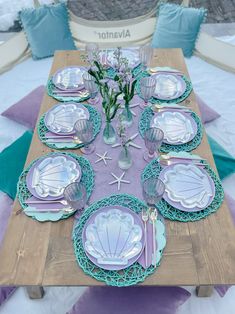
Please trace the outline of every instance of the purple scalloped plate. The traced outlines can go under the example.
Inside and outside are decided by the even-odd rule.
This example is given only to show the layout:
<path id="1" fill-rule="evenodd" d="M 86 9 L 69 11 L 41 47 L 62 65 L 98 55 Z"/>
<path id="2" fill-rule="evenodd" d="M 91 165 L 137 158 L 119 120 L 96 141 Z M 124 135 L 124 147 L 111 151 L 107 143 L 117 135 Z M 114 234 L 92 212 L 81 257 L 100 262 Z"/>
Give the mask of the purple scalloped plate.
<path id="1" fill-rule="evenodd" d="M 215 194 L 215 187 L 214 182 L 206 170 L 202 167 L 198 167 L 201 171 L 204 174 L 208 177 L 212 190 L 212 194 L 213 194 L 210 198 L 207 204 L 204 208 L 197 207 L 191 208 L 187 208 L 181 205 L 180 202 L 176 202 L 170 199 L 165 191 L 163 198 L 166 202 L 175 208 L 185 212 L 196 212 L 201 211 L 209 206 L 212 202 L 214 198 Z M 164 175 L 167 171 L 171 169 L 177 164 L 188 164 L 188 162 L 186 160 L 185 163 L 184 162 L 180 162 L 164 167 L 162 171 L 161 171 L 159 175 L 159 179 L 161 179 L 164 183 Z"/>
<path id="2" fill-rule="evenodd" d="M 179 75 L 173 73 L 169 73 L 165 72 L 167 73 L 158 73 L 151 75 L 154 78 L 156 78 L 160 76 L 166 76 L 166 75 L 175 77 L 181 85 L 181 87 L 175 95 L 170 97 L 165 97 L 160 95 L 156 93 L 155 93 L 153 97 L 162 100 L 171 100 L 176 99 L 182 96 L 184 93 L 186 89 L 186 84 L 182 77 Z"/>
<path id="3" fill-rule="evenodd" d="M 78 85 L 76 82 L 76 80 L 74 80 L 74 87 L 68 88 L 60 84 L 60 76 L 63 75 L 63 72 L 71 70 L 72 71 L 76 70 L 74 69 L 79 69 L 77 70 L 83 73 L 81 75 L 86 72 L 87 72 L 87 69 L 85 67 L 81 66 L 77 66 L 73 65 L 75 66 L 70 66 L 58 69 L 52 77 L 52 81 L 55 86 L 59 89 L 65 91 L 78 91 L 84 89 L 84 85 L 82 79 L 80 80 L 82 81 L 81 84 Z"/>
<path id="4" fill-rule="evenodd" d="M 196 136 L 198 129 L 196 121 L 193 119 L 190 113 L 187 113 L 182 110 L 178 110 L 163 108 L 165 110 L 158 113 L 156 112 L 154 112 L 154 115 L 151 120 L 150 125 L 153 126 L 153 121 L 157 115 L 161 115 L 165 112 L 178 112 L 181 114 L 190 121 L 193 131 L 193 132 L 190 137 L 187 141 L 180 141 L 180 139 L 177 143 L 173 143 L 169 141 L 166 139 L 163 140 L 163 142 L 171 145 L 179 145 L 184 144 L 189 142 Z"/>
<path id="5" fill-rule="evenodd" d="M 82 241 L 84 249 L 85 252 L 87 256 L 94 264 L 100 268 L 113 271 L 116 271 L 124 269 L 130 266 L 137 261 L 143 252 L 144 248 L 144 230 L 143 223 L 141 219 L 138 215 L 130 209 L 129 208 L 117 205 L 115 205 L 111 206 L 103 207 L 96 211 L 89 217 L 84 226 L 82 236 Z M 94 223 L 95 219 L 97 215 L 103 212 L 106 212 L 111 209 L 118 209 L 124 212 L 129 214 L 133 217 L 135 224 L 139 225 L 141 227 L 142 231 L 142 236 L 143 234 L 141 241 L 142 244 L 142 248 L 139 254 L 138 254 L 134 257 L 130 259 L 126 265 L 107 265 L 99 264 L 96 258 L 90 255 L 85 249 L 86 236 L 85 232 L 88 225 Z"/>
<path id="6" fill-rule="evenodd" d="M 82 173 L 81 168 L 79 164 L 73 157 L 65 155 L 58 153 L 58 154 L 51 156 L 45 156 L 36 161 L 32 166 L 29 171 L 26 177 L 26 181 L 27 187 L 31 194 L 38 199 L 45 200 L 57 200 L 63 198 L 63 195 L 59 196 L 54 196 L 56 197 L 50 196 L 44 197 L 44 198 L 38 195 L 34 188 L 33 188 L 31 183 L 32 181 L 33 174 L 35 167 L 39 165 L 45 158 L 53 157 L 53 156 L 57 157 L 58 156 L 62 156 L 66 158 L 68 160 L 75 162 L 80 173 L 79 177 L 77 178 L 76 182 L 79 182 L 81 178 Z"/>

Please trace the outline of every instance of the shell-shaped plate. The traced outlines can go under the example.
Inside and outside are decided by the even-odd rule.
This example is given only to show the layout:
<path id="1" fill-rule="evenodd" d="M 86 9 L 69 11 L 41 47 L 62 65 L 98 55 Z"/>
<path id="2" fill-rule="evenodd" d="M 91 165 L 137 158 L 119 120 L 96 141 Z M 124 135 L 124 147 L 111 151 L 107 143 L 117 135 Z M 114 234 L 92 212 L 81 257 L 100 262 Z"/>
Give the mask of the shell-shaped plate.
<path id="1" fill-rule="evenodd" d="M 122 49 L 122 58 L 126 58 L 128 61 L 128 66 L 131 68 L 133 68 L 137 66 L 140 62 L 138 50 L 134 49 Z M 107 57 L 106 55 L 107 61 L 107 62 L 110 66 L 115 67 L 117 62 L 113 54 L 114 50 L 108 50 L 106 51 Z"/>
<path id="2" fill-rule="evenodd" d="M 162 129 L 164 133 L 164 142 L 175 145 L 189 142 L 195 135 L 197 130 L 197 126 L 195 122 L 189 115 L 181 113 L 177 111 L 166 111 L 160 112 L 154 116 L 151 126 Z"/>
<path id="3" fill-rule="evenodd" d="M 207 207 L 211 201 L 211 197 L 213 196 L 213 185 L 211 185 L 211 181 L 208 175 L 205 171 L 194 165 L 190 164 L 175 164 L 174 166 L 168 167 L 168 171 L 165 171 L 164 175 L 162 179 L 165 183 L 166 191 L 168 197 L 171 201 L 178 202 L 185 208 L 192 209 L 196 207 L 202 209 Z"/>
<path id="4" fill-rule="evenodd" d="M 46 126 L 50 131 L 54 133 L 63 135 L 68 134 L 70 134 L 74 132 L 74 126 L 77 120 L 82 119 L 89 119 L 89 112 L 86 107 L 81 104 L 72 103 L 68 103 L 66 104 L 60 104 L 56 105 L 47 112 L 45 116 L 44 121 Z"/>
<path id="5" fill-rule="evenodd" d="M 151 76 L 154 77 L 156 81 L 156 85 L 155 92 L 154 96 L 160 99 L 166 100 L 169 99 L 175 99 L 179 97 L 183 94 L 186 89 L 186 85 L 183 79 L 179 76 L 175 74 L 170 74 L 158 73 L 160 74 L 155 74 Z"/>
<path id="6" fill-rule="evenodd" d="M 128 261 L 141 253 L 143 246 L 142 241 L 143 234 L 141 226 L 135 223 L 133 216 L 127 212 L 124 212 L 116 208 L 112 208 L 107 211 L 101 212 L 96 216 L 94 222 L 88 225 L 85 231 L 86 238 L 85 249 L 91 256 L 96 258 L 98 263 L 103 266 L 108 265 L 123 266 L 123 269 L 128 263 Z"/>
<path id="7" fill-rule="evenodd" d="M 34 168 L 32 173 L 31 188 L 36 192 L 35 196 L 40 198 L 53 197 L 57 198 L 62 197 L 64 189 L 69 184 L 78 180 L 81 174 L 81 170 L 79 165 L 74 161 L 63 156 L 54 156 L 52 157 L 48 157 L 44 159 L 38 164 Z"/>
<path id="8" fill-rule="evenodd" d="M 87 71 L 84 67 L 74 66 L 70 66 L 58 70 L 53 76 L 52 79 L 54 85 L 58 88 L 62 90 L 71 90 L 69 91 L 75 90 L 79 90 L 83 88 L 84 86 L 83 78 L 83 74 Z"/>

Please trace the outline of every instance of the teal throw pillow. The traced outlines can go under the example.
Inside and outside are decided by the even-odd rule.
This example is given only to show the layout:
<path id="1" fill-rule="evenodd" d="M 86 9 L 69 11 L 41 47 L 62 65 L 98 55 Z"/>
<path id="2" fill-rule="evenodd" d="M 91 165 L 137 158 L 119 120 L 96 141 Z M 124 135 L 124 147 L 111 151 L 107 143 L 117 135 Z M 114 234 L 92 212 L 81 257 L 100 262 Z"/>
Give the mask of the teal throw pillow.
<path id="1" fill-rule="evenodd" d="M 24 167 L 24 166 L 30 145 L 32 138 L 32 132 L 27 131 L 18 139 L 12 144 L 3 150 L 0 154 L 0 190 L 8 194 L 8 196 L 14 199 L 16 195 L 17 185 L 18 179 Z"/>
<path id="2" fill-rule="evenodd" d="M 212 151 L 216 166 L 221 180 L 233 173 L 235 172 L 235 158 L 233 157 L 221 146 L 212 138 L 208 136 L 208 140 Z"/>
<path id="3" fill-rule="evenodd" d="M 63 3 L 51 5 L 45 5 L 34 9 L 34 8 L 25 9 L 20 12 L 20 19 L 28 41 L 32 51 L 32 55 L 33 59 L 39 59 L 51 56 L 53 56 L 56 50 L 72 50 L 76 49 L 69 26 L 67 6 Z"/>
<path id="4" fill-rule="evenodd" d="M 195 43 L 199 33 L 201 25 L 205 18 L 207 10 L 202 8 L 198 9 L 189 7 L 186 7 L 170 3 L 163 3 L 159 5 L 158 12 L 158 18 L 155 31 L 153 36 L 152 43 L 153 48 L 182 48 L 185 57 L 191 57 L 193 53 L 195 47 Z"/>

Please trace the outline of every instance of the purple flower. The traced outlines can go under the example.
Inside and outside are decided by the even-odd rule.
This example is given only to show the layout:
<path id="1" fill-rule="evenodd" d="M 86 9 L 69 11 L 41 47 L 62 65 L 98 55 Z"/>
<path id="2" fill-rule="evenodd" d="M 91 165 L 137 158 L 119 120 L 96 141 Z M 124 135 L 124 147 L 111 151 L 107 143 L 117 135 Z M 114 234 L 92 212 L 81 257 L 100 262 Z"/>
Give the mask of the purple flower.
<path id="1" fill-rule="evenodd" d="M 119 90 L 119 88 L 118 83 L 112 80 L 109 80 L 108 83 L 108 87 L 116 92 L 120 91 Z"/>
<path id="2" fill-rule="evenodd" d="M 109 79 L 106 78 L 104 79 L 99 80 L 100 84 L 104 84 L 109 82 Z"/>
<path id="3" fill-rule="evenodd" d="M 94 72 L 97 72 L 98 70 L 98 68 L 94 65 L 89 68 Z"/>

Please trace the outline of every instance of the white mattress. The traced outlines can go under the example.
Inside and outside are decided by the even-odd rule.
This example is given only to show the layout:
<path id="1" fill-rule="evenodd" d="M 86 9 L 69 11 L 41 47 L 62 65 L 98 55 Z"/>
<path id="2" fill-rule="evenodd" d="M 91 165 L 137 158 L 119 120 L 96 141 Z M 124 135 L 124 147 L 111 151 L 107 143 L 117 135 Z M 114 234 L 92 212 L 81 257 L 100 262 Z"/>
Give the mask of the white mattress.
<path id="1" fill-rule="evenodd" d="M 222 117 L 206 126 L 207 132 L 229 151 L 235 157 L 235 92 L 234 88 L 235 84 L 235 75 L 224 71 L 209 64 L 196 57 L 186 60 L 194 89 L 205 102 L 220 113 Z M 38 86 L 47 82 L 48 75 L 52 62 L 52 58 L 36 61 L 30 59 L 18 65 L 12 70 L 0 76 L 0 88 L 1 92 L 0 105 L 0 113 Z M 46 289 L 46 294 L 43 300 L 32 301 L 28 299 L 23 288 L 18 289 L 9 301 L 0 308 L 0 314 L 46 314 L 48 313 L 65 314 L 82 292 L 84 288 L 76 288 L 68 287 L 60 288 L 56 287 Z M 194 296 L 183 306 L 179 312 L 181 314 L 234 314 L 235 296 L 235 287 L 233 287 L 222 300 L 215 292 L 211 298 L 199 299 Z M 0 151 L 9 145 L 25 131 L 24 127 L 7 119 L 0 116 Z M 225 190 L 232 196 L 234 192 L 235 180 L 234 174 L 223 181 Z M 235 37 L 227 37 L 222 39 L 235 44 Z M 188 289 L 193 291 L 193 287 Z"/>

